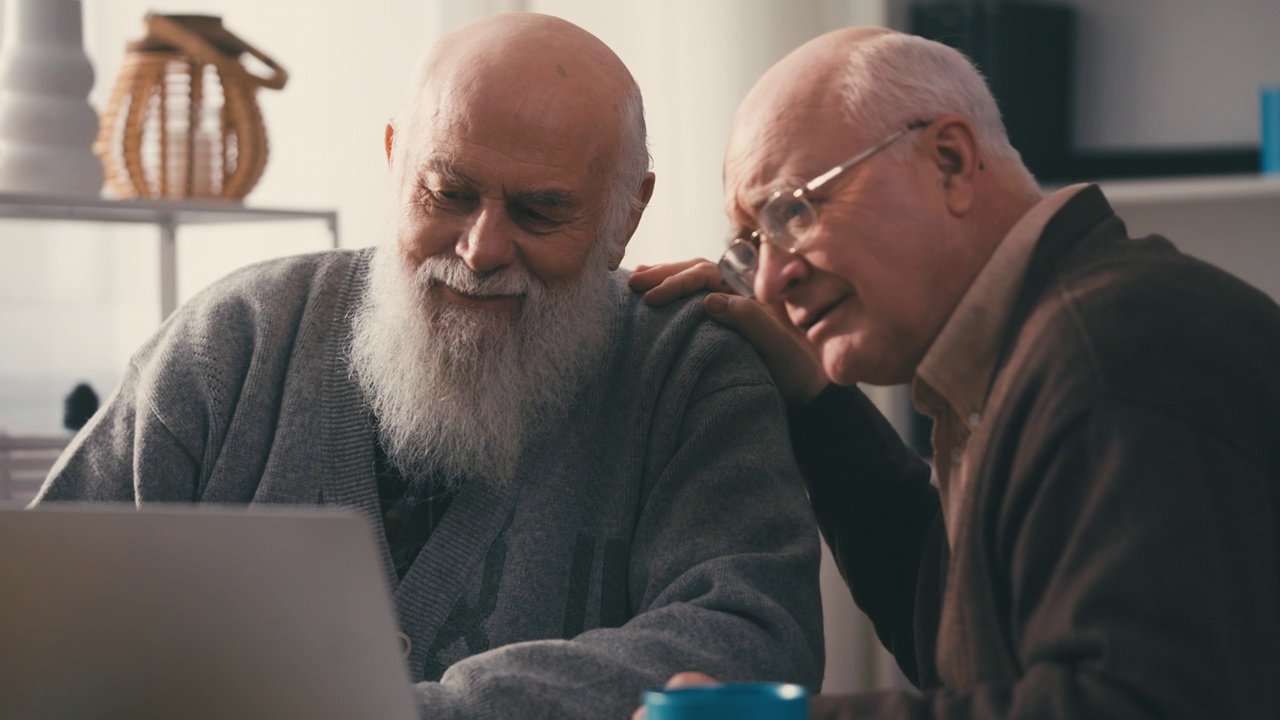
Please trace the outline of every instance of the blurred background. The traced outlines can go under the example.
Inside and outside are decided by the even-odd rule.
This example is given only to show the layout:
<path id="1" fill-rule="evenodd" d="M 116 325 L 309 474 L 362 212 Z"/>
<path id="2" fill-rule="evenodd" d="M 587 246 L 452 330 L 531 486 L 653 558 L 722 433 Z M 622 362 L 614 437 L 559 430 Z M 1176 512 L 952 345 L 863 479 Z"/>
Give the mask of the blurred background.
<path id="1" fill-rule="evenodd" d="M 995 83 L 1006 115 L 1056 101 L 1053 118 L 1024 120 L 1031 132 L 1056 123 L 1063 163 L 1036 168 L 1048 187 L 1078 177 L 1097 177 L 1134 233 L 1162 231 L 1186 251 L 1208 258 L 1280 298 L 1280 181 L 1257 174 L 1259 87 L 1280 82 L 1280 4 L 1274 0 L 1071 0 L 1049 5 L 1067 13 L 1014 22 L 1013 6 L 1044 3 L 951 3 L 880 0 L 365 0 L 358 2 L 311 0 L 170 0 L 161 7 L 139 0 L 83 0 L 84 46 L 97 75 L 90 102 L 101 111 L 121 66 L 127 41 L 140 37 L 146 12 L 219 14 L 228 28 L 275 59 L 291 73 L 287 88 L 258 93 L 271 148 L 265 174 L 245 202 L 252 207 L 337 210 L 341 246 L 356 248 L 379 243 L 389 211 L 383 133 L 416 58 L 443 32 L 489 13 L 525 9 L 564 17 L 601 37 L 632 70 L 644 94 L 657 187 L 653 200 L 631 245 L 624 266 L 719 254 L 725 233 L 719 170 L 730 119 L 749 86 L 766 68 L 808 38 L 856 23 L 919 30 L 927 23 L 940 38 L 977 56 Z M 77 382 L 87 382 L 106 398 L 136 347 L 155 331 L 161 319 L 158 284 L 160 266 L 155 227 L 0 219 L 0 435 L 62 438 L 63 400 Z M 180 301 L 236 267 L 270 257 L 325 249 L 331 240 L 323 223 L 297 223 L 182 228 L 178 241 L 177 292 Z M 826 690 L 840 691 L 902 684 L 828 563 L 824 568 L 829 662 Z M 912 435 L 911 414 L 900 388 L 872 391 L 902 432 Z M 1047 69 L 1019 79 L 1016 68 Z M 1026 45 L 1035 32 L 1054 41 Z"/>

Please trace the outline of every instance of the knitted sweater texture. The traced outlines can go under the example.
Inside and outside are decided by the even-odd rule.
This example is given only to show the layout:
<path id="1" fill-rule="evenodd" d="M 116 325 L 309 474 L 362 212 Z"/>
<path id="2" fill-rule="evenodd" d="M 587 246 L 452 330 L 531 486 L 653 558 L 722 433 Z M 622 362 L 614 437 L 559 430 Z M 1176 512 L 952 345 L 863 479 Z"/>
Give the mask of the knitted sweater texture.
<path id="1" fill-rule="evenodd" d="M 517 481 L 507 486 L 476 482 L 463 487 L 403 580 L 397 580 L 380 528 L 372 418 L 346 361 L 353 311 L 361 301 L 371 251 L 337 251 L 272 261 L 240 270 L 187 302 L 133 358 L 122 382 L 57 463 L 36 502 L 71 500 L 323 505 L 357 508 L 374 522 L 399 623 L 412 642 L 408 663 L 424 718 L 624 718 L 637 705 L 639 693 L 679 670 L 695 669 L 729 680 L 766 679 L 819 684 L 823 665 L 817 533 L 790 447 L 784 411 L 759 357 L 738 335 L 707 321 L 697 299 L 658 309 L 646 307 L 616 273 L 607 350 L 560 423 L 538 428 L 521 458 Z"/>

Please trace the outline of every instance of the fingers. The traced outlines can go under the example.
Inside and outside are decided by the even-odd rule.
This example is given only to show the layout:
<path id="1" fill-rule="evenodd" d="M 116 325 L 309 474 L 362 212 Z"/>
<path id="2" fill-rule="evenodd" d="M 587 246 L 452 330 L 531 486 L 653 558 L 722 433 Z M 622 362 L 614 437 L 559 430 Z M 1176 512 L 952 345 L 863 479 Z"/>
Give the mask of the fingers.
<path id="1" fill-rule="evenodd" d="M 661 306 L 683 297 L 705 290 L 714 290 L 727 291 L 716 266 L 708 261 L 699 259 L 639 268 L 630 277 L 629 284 L 634 291 L 645 292 L 644 300 L 650 305 Z"/>
<path id="2" fill-rule="evenodd" d="M 644 301 L 651 306 L 661 306 L 704 290 L 713 291 L 703 302 L 709 314 L 720 323 L 738 330 L 759 352 L 785 401 L 793 405 L 802 405 L 816 397 L 829 382 L 823 369 L 817 352 L 791 323 L 780 306 L 765 306 L 755 301 L 728 294 L 730 290 L 722 280 L 718 267 L 712 262 L 701 259 L 692 259 L 679 262 L 637 267 L 629 279 L 629 285 L 633 290 L 644 293 Z"/>
<path id="3" fill-rule="evenodd" d="M 758 348 L 779 342 L 791 344 L 799 341 L 789 323 L 778 319 L 759 303 L 748 299 L 721 293 L 713 293 L 704 300 L 704 305 L 710 315 L 720 323 L 738 330 L 746 339 Z"/>
<path id="4" fill-rule="evenodd" d="M 716 685 L 720 684 L 718 680 L 701 672 L 687 671 L 676 674 L 666 682 L 665 688 L 670 689 L 685 687 Z"/>
<path id="5" fill-rule="evenodd" d="M 717 272 L 707 273 L 704 268 L 698 266 L 667 278 L 658 285 L 645 293 L 644 299 L 647 304 L 654 306 L 661 306 L 702 291 L 707 290 L 719 291 L 723 292 L 729 290 L 724 285 Z"/>
<path id="6" fill-rule="evenodd" d="M 816 351 L 803 335 L 789 322 L 781 308 L 768 308 L 753 300 L 714 292 L 704 300 L 704 305 L 712 319 L 737 330 L 754 346 L 764 362 L 785 402 L 794 406 L 806 404 L 820 393 L 829 382 Z"/>
<path id="7" fill-rule="evenodd" d="M 714 685 L 721 684 L 714 678 L 701 672 L 685 671 L 671 677 L 664 686 L 664 689 L 673 689 L 687 687 Z M 632 713 L 631 720 L 645 720 L 646 716 L 645 708 L 642 706 Z"/>
<path id="8" fill-rule="evenodd" d="M 654 266 L 640 265 L 635 268 L 629 280 L 629 284 L 634 290 L 641 291 L 652 288 L 668 277 L 701 263 L 709 262 L 700 258 L 694 258 L 689 260 L 667 263 L 662 263 Z"/>

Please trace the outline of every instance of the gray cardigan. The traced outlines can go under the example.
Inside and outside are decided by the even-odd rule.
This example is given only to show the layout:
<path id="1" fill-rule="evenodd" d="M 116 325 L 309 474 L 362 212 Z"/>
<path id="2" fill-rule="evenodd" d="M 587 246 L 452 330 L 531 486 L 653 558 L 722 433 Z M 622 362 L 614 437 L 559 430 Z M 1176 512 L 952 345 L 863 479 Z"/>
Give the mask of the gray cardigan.
<path id="1" fill-rule="evenodd" d="M 398 582 L 383 538 L 383 561 L 402 629 L 412 641 L 409 663 L 424 716 L 435 718 L 623 718 L 636 705 L 639 692 L 679 670 L 696 669 L 729 680 L 766 679 L 819 684 L 823 662 L 816 531 L 790 447 L 783 407 L 757 355 L 735 334 L 708 321 L 696 300 L 656 310 L 643 305 L 618 274 L 607 358 L 572 403 L 567 421 L 540 429 L 520 461 L 519 480 L 508 488 L 478 483 L 465 486 L 403 580 Z M 120 385 L 55 466 L 36 502 L 89 499 L 106 501 L 328 504 L 361 509 L 380 527 L 371 418 L 345 361 L 352 309 L 359 302 L 371 252 L 338 251 L 273 261 L 242 269 L 192 299 L 136 354 Z"/>

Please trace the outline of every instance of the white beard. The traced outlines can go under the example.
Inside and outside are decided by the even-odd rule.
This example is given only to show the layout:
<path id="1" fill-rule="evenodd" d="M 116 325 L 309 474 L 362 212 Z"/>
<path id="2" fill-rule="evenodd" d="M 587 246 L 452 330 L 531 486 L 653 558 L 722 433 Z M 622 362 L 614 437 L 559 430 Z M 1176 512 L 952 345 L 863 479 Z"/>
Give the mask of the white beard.
<path id="1" fill-rule="evenodd" d="M 578 280 L 549 288 L 516 265 L 483 275 L 474 272 L 452 253 L 429 258 L 414 270 L 391 244 L 375 250 L 362 302 L 354 314 L 350 367 L 377 419 L 379 437 L 390 459 L 411 485 L 410 492 L 456 490 L 465 479 L 512 483 L 519 458 L 534 430 L 560 422 L 590 369 L 595 367 L 610 331 L 611 287 L 605 242 L 597 242 Z M 521 295 L 524 299 L 518 311 L 508 314 L 458 306 L 440 298 L 440 284 L 471 295 Z"/>

